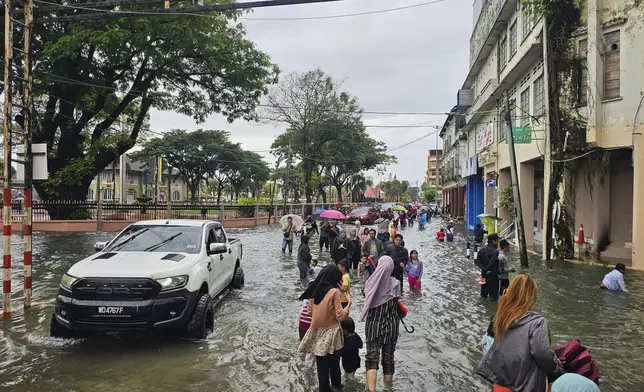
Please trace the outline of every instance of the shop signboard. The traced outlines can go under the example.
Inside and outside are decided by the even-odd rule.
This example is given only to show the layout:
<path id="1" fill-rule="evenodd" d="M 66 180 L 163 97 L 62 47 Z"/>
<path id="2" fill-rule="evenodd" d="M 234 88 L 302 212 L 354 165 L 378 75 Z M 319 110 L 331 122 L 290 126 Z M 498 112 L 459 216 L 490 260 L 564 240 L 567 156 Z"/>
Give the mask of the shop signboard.
<path id="1" fill-rule="evenodd" d="M 477 132 L 476 139 L 476 151 L 481 151 L 488 147 L 489 145 L 493 143 L 493 124 L 494 123 L 490 122 L 482 129 Z"/>
<path id="2" fill-rule="evenodd" d="M 477 174 L 478 168 L 477 156 L 476 155 L 468 158 L 467 159 L 465 163 L 465 169 L 463 175 L 463 177 L 467 177 L 472 176 Z"/>
<path id="3" fill-rule="evenodd" d="M 531 144 L 532 140 L 532 131 L 531 127 L 513 127 L 512 130 L 513 139 L 515 144 Z M 505 143 L 508 143 L 507 137 Z"/>

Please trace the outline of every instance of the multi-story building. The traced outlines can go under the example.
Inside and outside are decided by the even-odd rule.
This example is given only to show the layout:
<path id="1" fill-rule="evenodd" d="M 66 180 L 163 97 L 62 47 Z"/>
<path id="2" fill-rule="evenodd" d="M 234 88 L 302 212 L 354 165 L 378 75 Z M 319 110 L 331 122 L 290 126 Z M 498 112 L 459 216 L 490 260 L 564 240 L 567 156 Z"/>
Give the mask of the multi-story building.
<path id="1" fill-rule="evenodd" d="M 115 202 L 131 204 L 139 197 L 144 194 L 154 200 L 162 202 L 168 200 L 168 171 L 161 161 L 148 163 L 133 161 L 126 153 L 122 158 L 108 165 L 97 177 L 100 181 L 101 197 L 104 202 Z M 176 202 L 182 202 L 187 200 L 188 191 L 185 182 L 181 179 L 177 170 L 173 169 L 170 191 L 171 201 Z M 97 182 L 94 178 L 88 191 L 87 199 L 97 201 Z M 125 163 L 125 179 L 121 182 L 121 163 Z M 155 178 L 158 183 L 155 185 Z"/>
<path id="2" fill-rule="evenodd" d="M 440 162 L 440 182 L 442 186 L 442 205 L 447 211 L 452 216 L 459 219 L 464 219 L 466 211 L 465 198 L 466 194 L 465 189 L 465 181 L 462 176 L 462 166 L 464 166 L 467 155 L 467 134 L 461 131 L 464 122 L 464 118 L 459 110 L 459 106 L 455 106 L 446 120 L 439 134 L 443 141 L 443 153 Z"/>
<path id="3" fill-rule="evenodd" d="M 442 156 L 442 149 L 430 149 L 428 155 L 427 167 L 426 176 L 426 182 L 428 187 L 439 188 L 440 186 L 440 180 L 438 174 L 440 157 Z"/>
<path id="4" fill-rule="evenodd" d="M 477 0 L 474 5 L 475 26 L 470 41 L 470 67 L 461 91 L 471 91 L 474 99 L 466 115 L 462 129 L 452 128 L 453 117 L 447 120 L 442 132 L 445 146 L 455 147 L 453 139 L 458 137 L 460 146 L 465 146 L 466 161 L 460 165 L 465 184 L 466 223 L 471 229 L 478 222 L 477 215 L 484 213 L 496 214 L 506 221 L 513 220 L 508 212 L 499 207 L 502 196 L 510 185 L 510 161 L 507 140 L 512 136 L 515 146 L 518 179 L 527 246 L 543 252 L 542 230 L 552 209 L 546 198 L 550 184 L 551 148 L 549 77 L 545 66 L 548 62 L 547 33 L 543 19 L 534 20 L 517 0 Z M 644 243 L 644 222 L 633 218 L 643 209 L 633 202 L 644 197 L 644 143 L 641 138 L 644 130 L 644 74 L 641 63 L 644 50 L 638 43 L 644 42 L 644 9 L 612 0 L 587 0 L 580 4 L 582 28 L 572 38 L 580 63 L 578 75 L 572 82 L 578 85 L 577 99 L 570 111 L 580 114 L 587 124 L 585 135 L 572 135 L 571 140 L 583 136 L 582 152 L 574 156 L 566 155 L 566 162 L 576 162 L 566 167 L 566 180 L 559 190 L 565 192 L 566 208 L 571 214 L 577 227 L 583 224 L 587 242 L 596 249 L 601 239 L 611 243 L 601 256 L 631 259 L 634 267 L 644 269 L 644 253 L 637 253 L 637 236 Z M 502 116 L 509 101 L 511 129 Z M 443 159 L 443 165 L 448 165 L 449 159 Z M 448 157 L 450 147 L 445 147 Z"/>

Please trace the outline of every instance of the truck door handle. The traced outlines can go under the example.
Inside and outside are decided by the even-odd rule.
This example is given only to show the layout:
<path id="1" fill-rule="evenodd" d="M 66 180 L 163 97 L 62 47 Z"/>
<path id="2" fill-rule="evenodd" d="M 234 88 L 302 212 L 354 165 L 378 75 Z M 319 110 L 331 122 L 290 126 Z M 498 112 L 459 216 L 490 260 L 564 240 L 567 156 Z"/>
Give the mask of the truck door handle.
<path id="1" fill-rule="evenodd" d="M 220 255 L 220 260 L 223 260 L 224 258 L 224 256 L 222 255 Z"/>
<path id="2" fill-rule="evenodd" d="M 211 263 L 209 260 L 207 263 L 207 268 L 210 272 L 212 270 Z"/>
<path id="3" fill-rule="evenodd" d="M 228 251 L 229 254 L 232 253 L 232 248 L 229 248 Z"/>

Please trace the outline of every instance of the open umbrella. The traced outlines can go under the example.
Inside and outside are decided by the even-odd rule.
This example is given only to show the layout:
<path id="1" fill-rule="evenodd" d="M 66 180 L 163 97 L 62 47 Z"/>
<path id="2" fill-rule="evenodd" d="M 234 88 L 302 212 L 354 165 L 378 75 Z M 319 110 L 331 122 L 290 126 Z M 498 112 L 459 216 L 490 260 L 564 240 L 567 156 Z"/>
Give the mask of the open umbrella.
<path id="1" fill-rule="evenodd" d="M 282 226 L 286 226 L 288 217 L 290 217 L 293 219 L 293 223 L 295 228 L 298 229 L 301 227 L 304 222 L 302 218 L 300 216 L 292 214 L 289 214 L 284 216 L 280 219 L 280 223 Z"/>
<path id="2" fill-rule="evenodd" d="M 320 215 L 320 217 L 328 219 L 345 220 L 346 216 L 341 212 L 336 210 L 326 210 L 325 212 Z"/>
<path id="3" fill-rule="evenodd" d="M 393 207 L 393 210 L 396 211 L 407 211 L 407 209 L 403 206 L 401 205 L 397 205 Z"/>

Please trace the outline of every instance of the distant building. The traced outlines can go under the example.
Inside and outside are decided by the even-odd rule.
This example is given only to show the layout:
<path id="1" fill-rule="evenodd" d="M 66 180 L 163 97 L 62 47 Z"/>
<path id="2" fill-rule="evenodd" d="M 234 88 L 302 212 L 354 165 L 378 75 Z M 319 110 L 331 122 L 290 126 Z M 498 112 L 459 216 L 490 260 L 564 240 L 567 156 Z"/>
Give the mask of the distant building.
<path id="1" fill-rule="evenodd" d="M 427 164 L 426 181 L 428 187 L 440 188 L 440 181 L 438 175 L 437 170 L 439 163 L 440 158 L 442 155 L 442 149 L 430 149 L 429 151 Z"/>
<path id="2" fill-rule="evenodd" d="M 115 202 L 131 204 L 139 197 L 144 194 L 152 199 L 161 202 L 168 201 L 168 172 L 167 167 L 162 161 L 147 163 L 133 161 L 127 154 L 124 159 L 126 169 L 122 192 L 121 188 L 120 171 L 119 160 L 109 164 L 98 176 L 101 182 L 102 200 L 106 202 Z M 177 170 L 173 169 L 170 190 L 170 200 L 174 202 L 183 202 L 187 200 L 188 192 L 186 183 L 181 179 Z M 92 201 L 97 201 L 96 184 L 95 178 L 88 189 L 87 200 Z"/>

